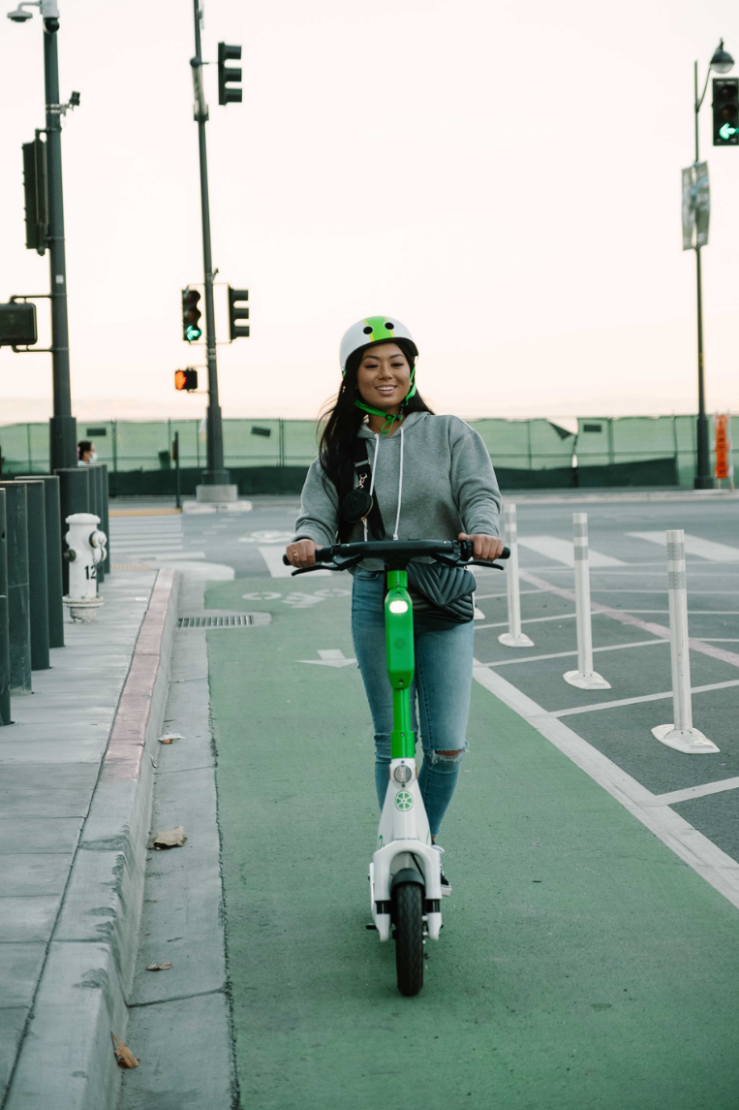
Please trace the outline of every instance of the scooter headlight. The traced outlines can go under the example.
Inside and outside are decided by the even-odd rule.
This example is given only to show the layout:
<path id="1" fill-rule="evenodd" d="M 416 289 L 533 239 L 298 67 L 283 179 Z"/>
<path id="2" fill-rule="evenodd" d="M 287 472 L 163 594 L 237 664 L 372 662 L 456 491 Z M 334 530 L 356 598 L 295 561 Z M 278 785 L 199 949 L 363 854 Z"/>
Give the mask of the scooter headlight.
<path id="1" fill-rule="evenodd" d="M 405 784 L 411 780 L 413 772 L 410 766 L 402 764 L 396 767 L 393 773 L 393 777 L 398 783 Z"/>
<path id="2" fill-rule="evenodd" d="M 401 614 L 408 611 L 408 603 L 402 599 L 395 599 L 389 602 L 389 606 L 390 612 L 397 614 Z"/>

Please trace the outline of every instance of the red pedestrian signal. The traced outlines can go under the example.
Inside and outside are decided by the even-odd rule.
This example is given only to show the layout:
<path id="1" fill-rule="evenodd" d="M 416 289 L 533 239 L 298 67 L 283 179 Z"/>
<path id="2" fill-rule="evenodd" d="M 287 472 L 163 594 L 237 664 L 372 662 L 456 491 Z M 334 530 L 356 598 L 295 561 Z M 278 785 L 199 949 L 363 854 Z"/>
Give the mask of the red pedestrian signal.
<path id="1" fill-rule="evenodd" d="M 197 390 L 198 384 L 198 371 L 192 368 L 188 368 L 175 371 L 175 390 L 191 392 Z"/>

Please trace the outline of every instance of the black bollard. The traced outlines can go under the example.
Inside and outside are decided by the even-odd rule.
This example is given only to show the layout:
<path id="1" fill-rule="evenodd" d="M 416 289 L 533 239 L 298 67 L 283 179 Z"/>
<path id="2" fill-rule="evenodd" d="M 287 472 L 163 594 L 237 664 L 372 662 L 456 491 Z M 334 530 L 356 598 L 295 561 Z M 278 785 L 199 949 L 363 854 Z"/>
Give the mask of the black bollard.
<path id="1" fill-rule="evenodd" d="M 6 523 L 8 580 L 9 656 L 10 654 L 9 683 L 11 695 L 31 693 L 31 644 L 27 517 L 27 486 L 23 483 L 4 481 L 0 485 L 6 492 Z"/>
<path id="2" fill-rule="evenodd" d="M 59 493 L 59 478 L 55 475 L 17 475 L 16 480 L 27 481 L 36 480 L 44 482 L 46 520 L 47 587 L 49 608 L 49 647 L 54 648 L 64 646 L 64 635 L 62 569 L 62 534 Z"/>
<path id="3" fill-rule="evenodd" d="M 68 595 L 69 587 L 69 563 L 64 556 L 67 550 L 67 545 L 65 537 L 68 530 L 66 522 L 67 517 L 73 514 L 83 512 L 90 512 L 90 482 L 89 467 L 84 466 L 75 468 L 61 468 L 54 470 L 60 481 L 60 508 L 62 551 L 63 593 Z"/>
<path id="4" fill-rule="evenodd" d="M 101 529 L 107 535 L 106 552 L 106 557 L 103 565 L 105 574 L 110 574 L 111 570 L 110 543 L 109 524 L 110 524 L 109 509 L 109 482 L 108 469 L 106 464 L 99 464 L 99 468 L 102 478 L 102 496 Z"/>
<path id="5" fill-rule="evenodd" d="M 21 483 L 26 486 L 27 498 L 28 553 L 31 642 L 31 670 L 43 670 L 50 668 L 49 645 L 48 589 L 46 550 L 46 517 L 45 498 L 43 482 L 35 479 Z"/>
<path id="6" fill-rule="evenodd" d="M 5 490 L 0 487 L 0 725 L 10 725 L 10 694 L 9 671 L 10 652 L 9 645 L 8 592 L 7 542 L 6 529 L 6 499 Z"/>

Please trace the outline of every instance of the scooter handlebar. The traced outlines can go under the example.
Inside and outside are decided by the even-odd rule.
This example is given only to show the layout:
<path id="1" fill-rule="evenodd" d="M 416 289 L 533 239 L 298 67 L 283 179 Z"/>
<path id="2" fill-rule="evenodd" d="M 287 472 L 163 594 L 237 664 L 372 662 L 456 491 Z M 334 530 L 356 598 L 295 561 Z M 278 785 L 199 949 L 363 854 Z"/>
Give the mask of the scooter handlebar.
<path id="1" fill-rule="evenodd" d="M 412 541 L 375 541 L 341 544 L 316 549 L 315 554 L 316 563 L 332 563 L 338 555 L 342 559 L 353 559 L 357 556 L 381 558 L 400 556 L 410 559 L 423 556 L 437 557 L 439 561 L 448 565 L 465 565 L 471 562 L 476 565 L 489 566 L 495 565 L 493 561 L 474 560 L 473 541 L 444 541 L 414 540 Z M 508 547 L 504 547 L 502 553 L 495 558 L 506 559 L 511 555 Z M 283 555 L 283 565 L 291 565 L 286 555 Z"/>

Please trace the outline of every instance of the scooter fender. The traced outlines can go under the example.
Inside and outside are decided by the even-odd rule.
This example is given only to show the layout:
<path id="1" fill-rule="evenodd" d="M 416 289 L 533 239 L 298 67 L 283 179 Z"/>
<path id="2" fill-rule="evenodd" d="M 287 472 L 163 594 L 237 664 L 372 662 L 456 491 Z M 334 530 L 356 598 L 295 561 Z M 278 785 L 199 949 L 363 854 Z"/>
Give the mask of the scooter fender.
<path id="1" fill-rule="evenodd" d="M 377 912 L 377 902 L 390 903 L 393 875 L 406 868 L 421 869 L 425 883 L 424 895 L 426 899 L 441 902 L 440 856 L 434 849 L 418 841 L 404 840 L 389 844 L 375 852 L 370 867 L 370 889 L 372 901 L 372 915 L 381 941 L 390 939 L 391 915 Z M 426 914 L 428 934 L 431 939 L 438 940 L 442 921 L 440 911 Z"/>

